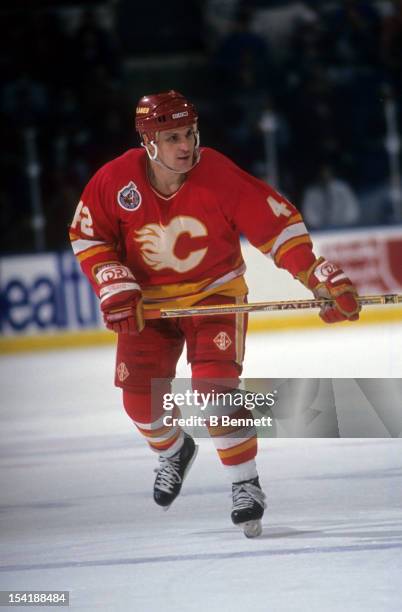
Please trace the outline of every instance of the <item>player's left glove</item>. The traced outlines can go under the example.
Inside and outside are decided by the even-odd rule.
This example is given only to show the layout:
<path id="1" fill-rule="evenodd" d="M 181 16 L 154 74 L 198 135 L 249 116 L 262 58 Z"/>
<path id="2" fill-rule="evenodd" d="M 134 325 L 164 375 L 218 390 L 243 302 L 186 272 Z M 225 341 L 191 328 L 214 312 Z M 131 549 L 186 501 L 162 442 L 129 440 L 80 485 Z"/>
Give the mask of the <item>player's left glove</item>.
<path id="1" fill-rule="evenodd" d="M 332 304 L 324 305 L 321 309 L 319 314 L 322 320 L 327 323 L 332 323 L 347 320 L 353 321 L 358 319 L 361 307 L 357 300 L 357 290 L 351 281 L 345 274 L 342 269 L 320 257 L 310 267 L 307 271 L 297 274 L 297 278 L 308 288 L 313 291 L 315 297 L 331 300 Z"/>

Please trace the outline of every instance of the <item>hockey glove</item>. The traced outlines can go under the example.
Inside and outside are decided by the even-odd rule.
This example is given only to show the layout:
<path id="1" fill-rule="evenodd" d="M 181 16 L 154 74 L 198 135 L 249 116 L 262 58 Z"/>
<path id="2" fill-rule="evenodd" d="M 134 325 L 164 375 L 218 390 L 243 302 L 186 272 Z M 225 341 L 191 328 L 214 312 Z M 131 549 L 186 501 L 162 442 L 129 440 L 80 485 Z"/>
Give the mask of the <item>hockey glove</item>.
<path id="1" fill-rule="evenodd" d="M 95 276 L 99 286 L 100 303 L 104 321 L 107 328 L 117 333 L 125 333 L 133 335 L 139 334 L 144 327 L 141 290 L 129 268 L 119 263 L 115 262 L 104 265 L 98 269 Z"/>
<path id="2" fill-rule="evenodd" d="M 319 314 L 322 320 L 327 323 L 332 323 L 347 320 L 353 321 L 358 319 L 361 307 L 357 300 L 357 292 L 355 287 L 351 281 L 338 266 L 327 261 L 323 257 L 319 257 L 307 271 L 299 273 L 297 277 L 306 287 L 313 291 L 316 298 L 332 300 L 332 304 L 324 305 L 321 309 Z"/>

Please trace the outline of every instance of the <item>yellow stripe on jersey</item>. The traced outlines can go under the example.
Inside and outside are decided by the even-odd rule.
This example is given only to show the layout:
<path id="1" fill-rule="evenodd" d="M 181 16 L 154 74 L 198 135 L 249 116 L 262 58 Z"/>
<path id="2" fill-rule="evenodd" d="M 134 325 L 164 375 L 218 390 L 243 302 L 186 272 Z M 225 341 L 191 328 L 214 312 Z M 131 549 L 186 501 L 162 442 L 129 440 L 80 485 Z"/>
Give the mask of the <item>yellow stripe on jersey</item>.
<path id="1" fill-rule="evenodd" d="M 280 234 L 267 242 L 257 247 L 261 252 L 265 254 L 269 254 L 273 246 L 277 240 Z M 289 227 L 298 223 L 303 222 L 302 217 L 300 213 L 295 213 L 297 214 L 292 215 L 289 220 L 285 227 L 282 231 L 284 231 L 289 228 Z"/>
<path id="2" fill-rule="evenodd" d="M 260 246 L 258 248 L 261 252 L 267 255 L 269 254 L 272 248 L 272 247 L 276 240 L 276 237 L 274 238 Z"/>
<path id="3" fill-rule="evenodd" d="M 194 305 L 209 296 L 217 294 L 229 297 L 238 297 L 246 295 L 249 292 L 243 276 L 241 276 L 205 291 L 201 290 L 190 295 L 179 296 L 175 295 L 175 289 L 184 285 L 168 285 L 156 287 L 152 287 L 151 290 L 144 288 L 142 290 L 144 301 L 143 305 L 145 310 L 154 310 L 156 305 L 158 308 L 167 308 L 190 307 Z M 155 299 L 155 294 L 159 295 L 165 299 Z"/>
<path id="4" fill-rule="evenodd" d="M 278 265 L 281 259 L 284 255 L 286 253 L 293 248 L 299 245 L 303 244 L 307 244 L 311 245 L 311 238 L 307 235 L 302 235 L 302 236 L 291 238 L 278 248 L 277 252 L 275 253 L 274 260 L 277 265 Z"/>
<path id="5" fill-rule="evenodd" d="M 104 245 L 102 246 L 98 246 L 91 248 L 90 248 L 83 252 L 77 255 L 76 256 L 79 261 L 82 262 L 91 257 L 100 253 L 105 252 L 114 252 L 114 247 L 110 245 Z"/>
<path id="6" fill-rule="evenodd" d="M 97 241 L 85 239 L 77 238 L 73 240 L 72 239 L 71 244 L 74 254 L 77 256 L 91 248 L 99 246 L 104 246 L 105 242 L 102 240 Z"/>
<path id="7" fill-rule="evenodd" d="M 174 296 L 175 298 L 184 297 L 193 294 L 198 294 L 211 283 L 211 279 L 210 278 L 192 283 L 174 283 L 167 285 L 161 285 L 145 287 L 142 288 L 144 298 L 148 301 L 156 302 L 165 299 L 170 299 Z"/>

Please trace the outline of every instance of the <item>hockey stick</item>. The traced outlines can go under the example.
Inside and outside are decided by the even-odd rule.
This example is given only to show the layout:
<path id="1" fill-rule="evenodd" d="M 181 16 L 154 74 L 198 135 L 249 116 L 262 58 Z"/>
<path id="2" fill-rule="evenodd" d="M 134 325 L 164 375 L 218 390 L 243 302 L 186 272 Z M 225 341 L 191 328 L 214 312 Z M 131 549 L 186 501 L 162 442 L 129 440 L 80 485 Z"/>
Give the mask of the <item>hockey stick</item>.
<path id="1" fill-rule="evenodd" d="M 271 302 L 263 302 L 239 304 L 228 304 L 205 306 L 197 306 L 186 308 L 174 308 L 155 310 L 145 310 L 145 319 L 185 317 L 205 315 L 228 314 L 256 312 L 293 310 L 319 308 L 326 304 L 332 303 L 330 300 L 320 299 L 308 299 L 306 300 L 295 300 Z M 397 304 L 402 303 L 402 295 L 394 294 L 384 294 L 380 295 L 373 295 L 359 296 L 357 299 L 361 305 L 380 305 Z"/>

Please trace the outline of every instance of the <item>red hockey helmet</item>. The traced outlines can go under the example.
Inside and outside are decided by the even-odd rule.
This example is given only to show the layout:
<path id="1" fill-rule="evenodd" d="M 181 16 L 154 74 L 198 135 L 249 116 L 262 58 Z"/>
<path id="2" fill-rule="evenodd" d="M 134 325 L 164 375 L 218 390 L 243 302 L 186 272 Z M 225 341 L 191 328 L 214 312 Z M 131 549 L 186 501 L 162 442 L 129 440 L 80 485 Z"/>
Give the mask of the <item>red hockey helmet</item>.
<path id="1" fill-rule="evenodd" d="M 194 105 L 187 100 L 181 93 L 171 90 L 168 92 L 146 95 L 139 100 L 136 110 L 135 121 L 135 128 L 141 134 L 145 133 L 151 141 L 155 139 L 156 133 L 159 131 L 195 124 L 198 118 L 198 114 Z"/>

